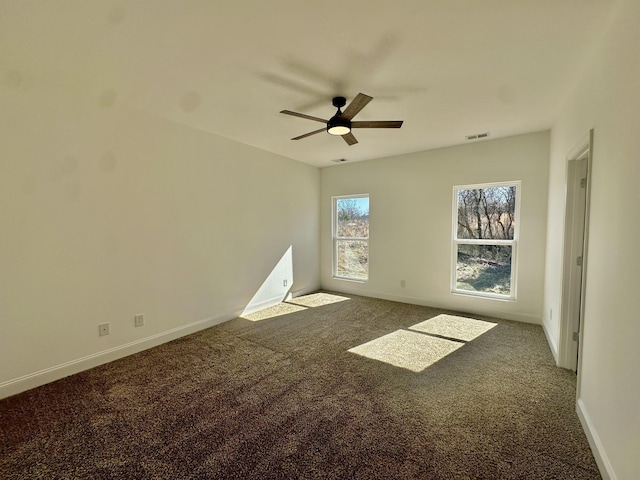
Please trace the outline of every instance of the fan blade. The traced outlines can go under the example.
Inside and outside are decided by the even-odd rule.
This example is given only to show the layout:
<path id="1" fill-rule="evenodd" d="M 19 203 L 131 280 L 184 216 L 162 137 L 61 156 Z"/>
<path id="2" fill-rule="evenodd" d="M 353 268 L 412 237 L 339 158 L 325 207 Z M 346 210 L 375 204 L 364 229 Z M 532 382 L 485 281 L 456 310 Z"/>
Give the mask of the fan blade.
<path id="1" fill-rule="evenodd" d="M 299 140 L 310 136 L 318 133 L 326 131 L 326 128 L 322 128 L 305 134 L 293 138 L 290 140 Z"/>
<path id="2" fill-rule="evenodd" d="M 310 116 L 305 114 L 294 112 L 288 110 L 284 110 L 280 112 L 280 113 L 311 120 L 316 121 L 323 123 L 327 123 L 329 121 L 318 117 Z"/>
<path id="3" fill-rule="evenodd" d="M 356 144 L 358 142 L 354 135 L 350 132 L 348 133 L 342 136 L 342 137 L 349 146 Z"/>
<path id="4" fill-rule="evenodd" d="M 351 127 L 354 128 L 399 128 L 403 125 L 403 121 L 356 121 L 351 123 Z"/>
<path id="5" fill-rule="evenodd" d="M 362 93 L 359 93 L 354 99 L 346 108 L 340 117 L 345 119 L 350 120 L 366 106 L 373 98 L 369 96 Z"/>

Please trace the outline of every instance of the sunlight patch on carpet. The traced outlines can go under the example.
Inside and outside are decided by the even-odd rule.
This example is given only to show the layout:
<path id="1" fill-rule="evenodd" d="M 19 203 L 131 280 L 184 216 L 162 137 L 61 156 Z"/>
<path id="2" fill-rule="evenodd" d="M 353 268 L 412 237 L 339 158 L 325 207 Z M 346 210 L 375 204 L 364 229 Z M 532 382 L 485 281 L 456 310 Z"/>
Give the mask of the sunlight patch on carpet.
<path id="1" fill-rule="evenodd" d="M 420 372 L 464 345 L 463 343 L 404 330 L 398 330 L 348 350 L 349 352 L 372 359 L 380 361 L 415 372 Z"/>
<path id="2" fill-rule="evenodd" d="M 278 304 L 249 314 L 243 315 L 240 318 L 252 321 L 259 321 L 284 315 L 286 315 L 305 310 L 308 308 L 299 305 L 295 305 L 287 303 L 280 303 Z"/>
<path id="3" fill-rule="evenodd" d="M 496 323 L 478 320 L 470 318 L 444 314 L 442 314 L 408 328 L 412 330 L 424 333 L 437 335 L 453 339 L 465 341 L 470 341 L 485 333 L 497 325 Z"/>
<path id="4" fill-rule="evenodd" d="M 289 303 L 313 308 L 349 300 L 350 298 L 333 294 L 323 293 L 316 293 L 302 296 L 300 296 L 287 301 Z"/>

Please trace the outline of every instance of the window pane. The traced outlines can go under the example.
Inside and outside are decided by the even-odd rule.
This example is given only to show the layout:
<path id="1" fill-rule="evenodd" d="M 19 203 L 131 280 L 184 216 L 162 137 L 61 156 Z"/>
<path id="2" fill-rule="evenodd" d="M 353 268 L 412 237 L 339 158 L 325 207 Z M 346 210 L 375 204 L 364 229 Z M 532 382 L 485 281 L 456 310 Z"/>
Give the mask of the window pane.
<path id="1" fill-rule="evenodd" d="M 368 241 L 354 240 L 336 240 L 337 266 L 336 274 L 340 277 L 364 280 L 368 280 Z"/>
<path id="2" fill-rule="evenodd" d="M 337 199 L 336 204 L 336 220 L 337 224 L 336 233 L 337 237 L 349 237 L 368 238 L 369 234 L 369 197 L 355 197 L 353 198 L 347 198 Z"/>
<path id="3" fill-rule="evenodd" d="M 512 247 L 501 245 L 458 245 L 456 273 L 456 287 L 460 290 L 506 295 L 510 295 L 511 289 Z"/>
<path id="4" fill-rule="evenodd" d="M 514 238 L 516 193 L 516 186 L 499 186 L 480 189 L 470 189 L 458 190 L 457 199 L 458 218 L 457 239 L 506 239 L 510 240 Z"/>

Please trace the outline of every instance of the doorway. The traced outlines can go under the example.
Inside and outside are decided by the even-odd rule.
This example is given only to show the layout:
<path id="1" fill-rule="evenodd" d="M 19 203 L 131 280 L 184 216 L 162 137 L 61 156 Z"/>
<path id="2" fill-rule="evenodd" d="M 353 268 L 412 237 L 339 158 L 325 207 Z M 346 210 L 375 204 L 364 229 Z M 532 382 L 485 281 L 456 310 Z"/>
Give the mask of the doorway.
<path id="1" fill-rule="evenodd" d="M 588 140 L 567 157 L 567 177 L 565 208 L 565 226 L 562 305 L 562 322 L 560 343 L 562 350 L 561 366 L 578 372 L 580 363 L 581 336 L 585 299 L 585 282 L 588 229 L 588 220 L 591 159 L 593 132 L 591 130 Z"/>

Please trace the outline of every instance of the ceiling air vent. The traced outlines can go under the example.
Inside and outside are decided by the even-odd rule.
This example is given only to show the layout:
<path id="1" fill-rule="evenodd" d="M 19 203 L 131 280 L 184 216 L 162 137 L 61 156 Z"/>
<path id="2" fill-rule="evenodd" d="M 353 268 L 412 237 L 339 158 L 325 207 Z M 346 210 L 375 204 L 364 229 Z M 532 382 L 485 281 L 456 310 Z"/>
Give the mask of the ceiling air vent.
<path id="1" fill-rule="evenodd" d="M 465 138 L 469 141 L 469 140 L 473 140 L 485 138 L 489 136 L 490 135 L 489 132 L 483 132 L 485 133 L 480 133 L 471 135 L 467 135 Z"/>

